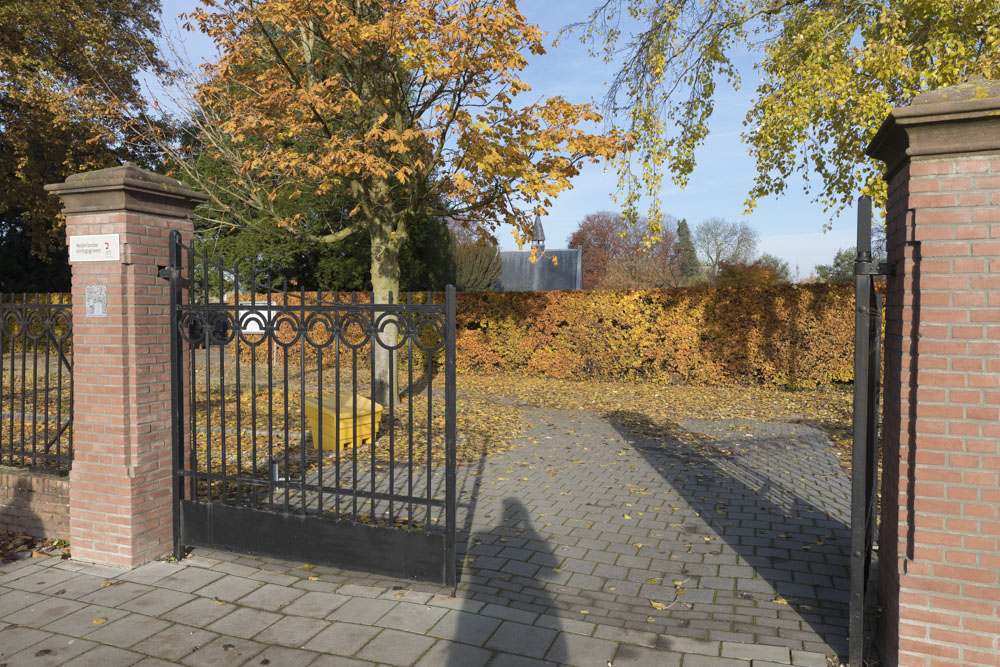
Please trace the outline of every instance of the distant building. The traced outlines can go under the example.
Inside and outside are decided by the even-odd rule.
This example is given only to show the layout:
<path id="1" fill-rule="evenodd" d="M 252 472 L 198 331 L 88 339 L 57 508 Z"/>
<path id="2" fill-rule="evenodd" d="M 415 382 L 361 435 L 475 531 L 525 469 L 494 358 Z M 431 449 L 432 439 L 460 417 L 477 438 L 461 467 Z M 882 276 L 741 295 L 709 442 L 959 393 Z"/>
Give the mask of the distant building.
<path id="1" fill-rule="evenodd" d="M 582 288 L 582 248 L 550 250 L 545 250 L 545 237 L 540 218 L 536 216 L 531 244 L 536 254 L 536 260 L 533 264 L 530 260 L 532 250 L 501 251 L 502 271 L 496 288 L 500 291 L 536 291 L 573 290 Z"/>

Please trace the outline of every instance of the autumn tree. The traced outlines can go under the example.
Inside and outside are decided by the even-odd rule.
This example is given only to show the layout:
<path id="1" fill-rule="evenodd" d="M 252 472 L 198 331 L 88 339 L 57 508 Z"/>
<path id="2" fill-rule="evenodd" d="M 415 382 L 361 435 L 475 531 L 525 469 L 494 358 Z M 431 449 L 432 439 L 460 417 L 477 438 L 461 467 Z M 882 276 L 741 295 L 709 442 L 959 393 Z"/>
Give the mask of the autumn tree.
<path id="1" fill-rule="evenodd" d="M 567 244 L 570 248 L 582 247 L 582 289 L 594 289 L 599 288 L 607 273 L 609 263 L 612 258 L 622 255 L 625 245 L 622 234 L 625 230 L 621 214 L 606 211 L 589 214 L 579 223 L 578 227 L 568 239 Z"/>
<path id="2" fill-rule="evenodd" d="M 845 248 L 838 250 L 833 259 L 832 263 L 828 265 L 816 265 L 815 270 L 816 274 L 820 282 L 831 283 L 852 283 L 855 277 L 854 270 L 854 264 L 857 258 L 857 252 L 856 247 Z"/>
<path id="3" fill-rule="evenodd" d="M 730 223 L 721 218 L 710 218 L 697 225 L 694 235 L 694 243 L 702 258 L 709 277 L 713 279 L 717 276 L 721 264 L 741 265 L 750 263 L 756 254 L 758 239 L 757 232 L 746 222 Z"/>
<path id="4" fill-rule="evenodd" d="M 545 212 L 550 198 L 568 187 L 583 161 L 616 155 L 622 145 L 617 135 L 593 136 L 576 127 L 601 119 L 591 105 L 574 105 L 559 97 L 522 105 L 516 98 L 529 89 L 518 74 L 526 65 L 525 54 L 543 54 L 542 33 L 525 19 L 512 0 L 399 0 L 389 3 L 370 0 L 204 0 L 205 7 L 192 13 L 191 18 L 214 41 L 221 55 L 198 90 L 206 107 L 223 104 L 222 127 L 240 149 L 242 165 L 271 176 L 256 193 L 265 200 L 275 195 L 275 187 L 322 194 L 342 186 L 353 203 L 346 226 L 314 238 L 331 243 L 365 230 L 371 238 L 370 276 L 377 303 L 399 290 L 399 254 L 416 216 L 458 217 L 492 235 L 503 222 L 513 226 L 523 240 L 530 231 L 532 216 Z M 388 350 L 376 345 L 375 394 L 386 399 L 391 387 Z M 395 346 L 394 329 L 381 334 L 387 347 Z M 280 221 L 291 228 L 303 224 L 301 215 Z M 241 143 L 250 136 L 261 144 L 246 146 Z"/>
<path id="5" fill-rule="evenodd" d="M 967 81 L 975 76 L 1000 77 L 1000 0 L 886 0 L 820 3 L 801 0 L 666 0 L 601 0 L 583 26 L 596 51 L 623 63 L 609 88 L 606 101 L 636 138 L 636 150 L 619 163 L 627 217 L 635 218 L 642 193 L 658 197 L 665 172 L 683 187 L 694 168 L 696 150 L 705 142 L 720 85 L 740 86 L 741 76 L 734 58 L 745 50 L 760 60 L 755 67 L 761 79 L 747 113 L 743 139 L 757 165 L 746 203 L 749 211 L 760 197 L 784 194 L 792 174 L 817 175 L 806 182 L 812 194 L 828 208 L 840 209 L 854 201 L 860 191 L 884 203 L 883 163 L 867 158 L 863 151 L 893 106 L 905 105 L 922 91 Z M 634 32 L 622 27 L 635 24 Z"/>
<path id="6" fill-rule="evenodd" d="M 135 109 L 143 105 L 139 75 L 143 69 L 164 75 L 168 72 L 154 41 L 159 32 L 158 0 L 63 0 L 59 2 L 32 0 L 6 0 L 0 4 L 0 247 L 15 260 L 0 262 L 0 282 L 20 288 L 67 289 L 69 280 L 61 207 L 58 199 L 45 195 L 44 184 L 60 182 L 75 173 L 114 165 L 125 159 L 149 166 L 155 156 L 149 144 L 131 142 L 124 124 L 94 111 L 111 102 Z M 44 273 L 33 288 L 29 277 Z"/>

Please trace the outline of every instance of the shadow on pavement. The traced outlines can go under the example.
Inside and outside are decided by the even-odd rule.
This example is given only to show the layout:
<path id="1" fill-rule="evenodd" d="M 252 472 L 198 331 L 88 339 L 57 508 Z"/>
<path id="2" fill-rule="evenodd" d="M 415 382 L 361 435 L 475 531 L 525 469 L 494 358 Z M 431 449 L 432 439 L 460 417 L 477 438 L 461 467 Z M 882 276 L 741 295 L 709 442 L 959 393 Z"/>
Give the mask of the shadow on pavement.
<path id="1" fill-rule="evenodd" d="M 846 494 L 850 488 L 832 460 L 832 473 L 824 473 L 823 462 L 810 461 L 808 446 L 790 425 L 733 424 L 734 428 L 704 441 L 673 423 L 655 423 L 641 413 L 620 410 L 604 416 L 676 491 L 697 517 L 664 528 L 679 530 L 678 537 L 689 553 L 718 554 L 735 552 L 741 563 L 754 568 L 756 578 L 736 577 L 735 595 L 760 607 L 778 608 L 779 634 L 781 619 L 805 621 L 834 651 L 843 656 L 847 650 L 849 558 L 849 501 L 837 508 L 836 478 L 827 490 L 814 483 L 828 476 L 839 477 Z M 725 543 L 719 546 L 712 536 L 697 533 L 705 526 Z M 753 435 L 751 429 L 771 426 L 773 432 Z M 785 636 L 793 639 L 795 631 L 786 631 Z M 820 442 L 815 453 L 823 454 Z M 683 595 L 676 602 L 685 604 Z"/>

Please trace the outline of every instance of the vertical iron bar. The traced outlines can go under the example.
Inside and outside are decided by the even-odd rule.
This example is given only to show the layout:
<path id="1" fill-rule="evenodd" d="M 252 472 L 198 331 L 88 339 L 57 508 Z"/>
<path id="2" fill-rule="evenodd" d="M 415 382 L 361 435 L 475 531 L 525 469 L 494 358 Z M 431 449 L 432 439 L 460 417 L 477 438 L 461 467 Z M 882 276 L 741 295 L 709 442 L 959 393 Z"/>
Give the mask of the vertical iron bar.
<path id="1" fill-rule="evenodd" d="M 864 649 L 864 607 L 865 587 L 864 572 L 867 493 L 866 495 L 869 406 L 868 394 L 869 384 L 869 364 L 871 289 L 872 276 L 855 272 L 855 344 L 853 406 L 853 428 L 851 522 L 849 640 L 849 660 L 851 665 L 862 665 Z M 857 261 L 859 265 L 871 261 L 871 200 L 866 195 L 858 199 L 857 236 Z"/>
<path id="2" fill-rule="evenodd" d="M 268 484 L 268 507 L 272 512 L 274 508 L 274 490 L 276 482 L 275 476 L 270 472 L 273 468 L 274 457 L 273 444 L 273 357 L 274 351 L 273 347 L 277 331 L 274 320 L 274 312 L 272 304 L 272 294 L 273 284 L 272 279 L 269 275 L 266 290 L 269 319 L 269 325 L 267 329 L 267 420 L 268 427 L 267 434 L 269 483 Z"/>
<path id="3" fill-rule="evenodd" d="M 181 269 L 180 242 L 180 233 L 176 230 L 172 230 L 169 236 L 168 247 L 170 276 L 169 281 L 169 309 L 171 380 L 172 492 L 173 540 L 175 558 L 182 559 L 184 550 L 180 513 L 180 502 L 184 497 L 184 478 L 181 472 L 184 465 L 183 400 L 183 368 L 181 363 L 182 347 L 181 333 L 178 324 L 178 309 L 182 298 L 180 274 Z"/>
<path id="4" fill-rule="evenodd" d="M 433 421 L 433 353 L 429 348 L 426 352 L 425 371 L 427 379 L 426 393 L 427 397 L 426 465 L 426 510 L 424 531 L 431 530 L 432 518 L 433 485 L 432 481 L 433 465 L 432 467 L 433 433 L 432 427 Z M 432 292 L 425 292 L 425 304 L 432 305 Z"/>
<path id="5" fill-rule="evenodd" d="M 407 436 L 408 446 L 407 467 L 408 471 L 407 492 L 407 528 L 413 529 L 413 474 L 414 462 L 413 458 L 414 436 L 413 428 L 414 408 L 413 402 L 414 386 L 413 366 L 414 362 L 413 352 L 414 340 L 420 333 L 415 326 L 410 326 L 411 334 L 407 341 L 408 375 L 408 385 L 407 398 L 408 404 L 407 417 L 408 423 Z M 407 305 L 412 307 L 412 292 L 408 292 L 407 297 Z M 408 315 L 412 321 L 416 321 L 411 311 Z"/>
<path id="6" fill-rule="evenodd" d="M 300 362 L 299 371 L 300 379 L 299 414 L 300 428 L 299 432 L 300 450 L 300 479 L 302 510 L 302 515 L 306 514 L 307 505 L 306 478 L 305 408 L 306 388 L 305 378 L 306 372 L 306 345 L 308 329 L 304 286 L 300 285 L 300 303 L 301 317 L 299 325 L 302 329 L 300 333 L 299 343 L 300 347 Z M 319 406 L 318 412 L 322 412 L 322 406 Z"/>
<path id="7" fill-rule="evenodd" d="M 369 422 L 374 421 L 375 388 L 381 380 L 376 377 L 376 348 L 379 344 L 378 330 L 376 325 L 377 317 L 375 293 L 371 291 L 370 330 L 371 334 L 370 343 L 370 376 L 371 384 L 369 412 Z M 371 432 L 371 424 L 369 430 L 370 440 L 369 444 L 370 466 L 370 484 L 369 489 L 371 493 L 369 497 L 370 511 L 370 518 L 373 526 L 376 520 L 376 500 L 375 495 L 376 489 L 376 467 L 375 463 L 376 453 L 375 442 Z M 358 411 L 357 400 L 355 397 L 354 406 L 354 420 L 357 438 L 357 419 Z M 355 439 L 355 447 L 358 445 Z"/>
<path id="8" fill-rule="evenodd" d="M 228 446 L 226 439 L 225 405 L 227 400 L 225 382 L 225 345 L 220 343 L 224 340 L 223 327 L 226 323 L 225 294 L 223 259 L 221 255 L 216 263 L 219 285 L 219 301 L 218 312 L 219 333 L 223 334 L 220 340 L 215 341 L 219 350 L 219 376 L 220 396 L 219 405 L 220 413 L 219 417 L 220 437 L 219 457 L 220 461 L 220 472 L 221 504 L 228 504 L 227 499 L 229 491 L 227 472 Z M 214 324 L 208 334 L 209 338 L 207 349 L 211 348 L 212 337 L 217 332 Z"/>
<path id="9" fill-rule="evenodd" d="M 317 460 L 317 514 L 322 517 L 323 511 L 323 492 L 325 484 L 323 465 L 324 452 L 323 445 L 323 426 L 325 407 L 323 396 L 323 345 L 316 344 L 317 370 L 317 392 L 316 396 L 317 406 L 317 431 L 312 434 Z M 336 313 L 331 311 L 328 307 L 324 307 L 319 313 L 326 313 L 336 318 Z M 322 305 L 322 290 L 317 290 L 317 305 Z M 328 328 L 327 334 L 332 336 L 333 328 Z"/>
<path id="10" fill-rule="evenodd" d="M 257 353 L 259 346 L 259 341 L 257 345 L 249 346 L 251 370 L 250 392 L 251 396 L 251 464 L 253 472 L 252 477 L 255 478 L 258 463 L 257 426 L 257 399 L 258 395 L 257 384 Z M 251 275 L 251 312 L 256 316 L 256 305 L 257 273 L 255 268 Z M 253 494 L 252 501 L 253 508 L 257 510 L 258 500 L 257 485 L 253 484 L 252 489 Z M 261 319 L 254 321 L 260 321 L 262 335 L 267 336 L 267 330 L 268 322 Z M 270 461 L 266 467 L 268 476 L 270 474 Z M 270 311 L 266 317 L 270 318 Z"/>
<path id="11" fill-rule="evenodd" d="M 32 349 L 33 368 L 32 371 L 32 422 L 31 453 L 31 466 L 36 465 L 38 456 L 37 447 L 38 425 L 38 363 L 39 343 L 40 337 L 35 337 L 33 342 Z M 35 308 L 33 314 L 40 314 L 39 299 L 39 295 L 36 291 L 34 294 L 34 302 Z"/>
<path id="12" fill-rule="evenodd" d="M 242 450 L 242 415 L 241 400 L 242 396 L 241 373 L 240 346 L 242 331 L 240 303 L 240 295 L 239 272 L 234 268 L 233 274 L 234 278 L 233 289 L 234 296 L 233 313 L 234 329 L 233 333 L 234 355 L 234 388 L 236 419 L 235 431 L 236 457 L 236 505 L 243 506 L 243 482 L 244 476 Z"/>
<path id="13" fill-rule="evenodd" d="M 284 511 L 289 512 L 290 503 L 289 440 L 289 399 L 288 395 L 289 389 L 289 375 L 288 371 L 289 359 L 289 345 L 282 345 L 282 352 L 283 364 L 282 371 L 283 393 L 282 401 L 283 407 L 283 433 L 284 431 L 282 458 L 284 465 L 283 487 L 284 491 Z M 282 296 L 282 314 L 289 313 L 288 294 L 288 280 L 284 277 Z"/>
<path id="14" fill-rule="evenodd" d="M 399 338 L 389 352 L 389 392 L 388 419 L 389 441 L 388 445 L 389 451 L 389 501 L 389 526 L 393 525 L 395 517 L 395 508 L 394 499 L 396 491 L 395 483 L 394 412 L 396 393 L 395 387 L 397 383 L 395 361 Z M 397 337 L 400 331 L 399 322 L 399 317 L 394 319 Z M 372 441 L 374 444 L 374 430 L 376 426 L 373 412 L 372 417 Z M 393 305 L 393 295 L 390 290 L 388 297 L 389 306 Z"/>
<path id="15" fill-rule="evenodd" d="M 49 440 L 49 393 L 50 389 L 49 372 L 50 368 L 49 364 L 50 346 L 54 334 L 52 320 L 51 297 L 46 293 L 46 306 L 45 308 L 46 318 L 43 329 L 45 345 L 44 352 L 45 356 L 44 369 L 43 405 L 44 423 L 43 432 L 44 454 L 44 465 L 46 468 L 50 467 L 50 460 L 49 451 L 51 444 Z"/>
<path id="16" fill-rule="evenodd" d="M 203 271 L 204 303 L 202 311 L 202 329 L 205 363 L 206 421 L 205 431 L 206 475 L 206 481 L 208 498 L 207 502 L 213 503 L 212 492 L 213 485 L 212 470 L 212 440 L 211 436 L 212 430 L 211 395 L 211 328 L 208 319 L 209 300 L 210 294 L 208 254 L 206 250 L 202 257 Z"/>
<path id="17" fill-rule="evenodd" d="M 456 294 L 454 285 L 447 285 L 445 292 L 445 389 L 446 411 L 445 415 L 446 471 L 446 552 L 445 574 L 446 585 L 454 589 L 457 583 L 456 562 L 456 402 Z"/>

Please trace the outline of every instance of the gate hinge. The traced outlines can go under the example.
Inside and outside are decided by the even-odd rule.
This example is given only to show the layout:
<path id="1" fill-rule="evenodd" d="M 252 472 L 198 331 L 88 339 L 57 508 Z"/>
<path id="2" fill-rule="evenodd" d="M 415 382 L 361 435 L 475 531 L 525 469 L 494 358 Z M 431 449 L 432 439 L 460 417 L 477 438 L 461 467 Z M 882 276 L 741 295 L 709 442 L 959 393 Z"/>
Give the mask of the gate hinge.
<path id="1" fill-rule="evenodd" d="M 854 275 L 882 275 L 891 276 L 895 275 L 894 265 L 889 263 L 880 263 L 860 261 L 854 262 Z"/>
<path id="2" fill-rule="evenodd" d="M 188 279 L 181 277 L 181 269 L 177 267 L 164 267 L 159 269 L 158 273 L 158 277 L 168 280 L 179 280 L 182 287 L 187 288 L 190 284 Z"/>

